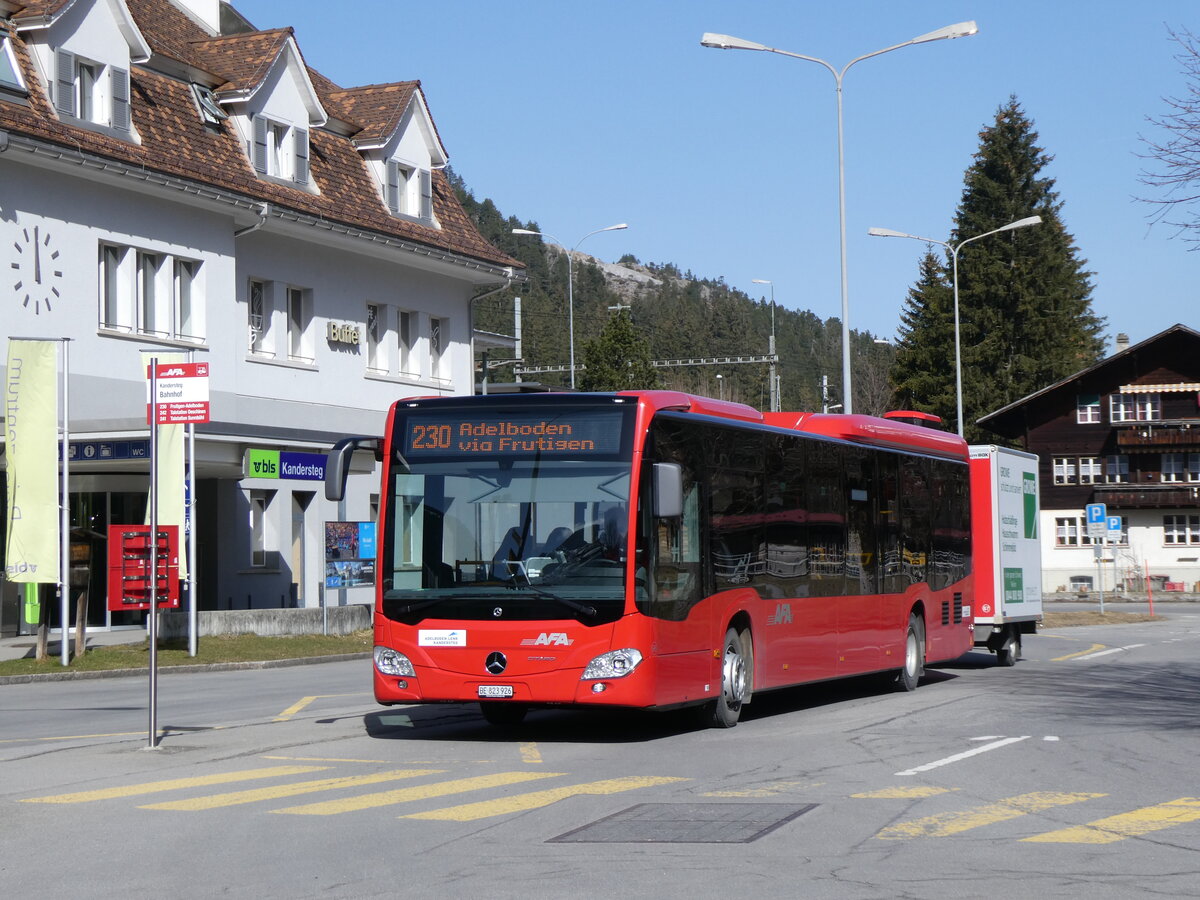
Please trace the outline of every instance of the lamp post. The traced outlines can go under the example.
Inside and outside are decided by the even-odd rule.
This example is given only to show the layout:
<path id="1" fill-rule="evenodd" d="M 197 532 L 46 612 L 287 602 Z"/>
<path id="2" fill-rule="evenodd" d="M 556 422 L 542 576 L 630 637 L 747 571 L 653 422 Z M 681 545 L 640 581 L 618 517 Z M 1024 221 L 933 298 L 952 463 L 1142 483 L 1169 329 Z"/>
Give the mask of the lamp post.
<path id="1" fill-rule="evenodd" d="M 884 228 L 870 227 L 867 233 L 872 236 L 909 238 L 943 246 L 950 252 L 952 259 L 953 312 L 954 320 L 957 432 L 960 437 L 964 435 L 959 303 L 958 270 L 958 254 L 960 249 L 969 243 L 998 233 L 1039 224 L 1042 220 L 1040 216 L 1034 215 L 1007 224 L 999 228 L 967 238 L 956 243 L 927 238 Z"/>
<path id="2" fill-rule="evenodd" d="M 775 305 L 773 281 L 764 279 L 752 279 L 752 283 L 769 285 L 771 290 L 771 328 L 768 351 L 771 358 L 769 373 L 769 407 L 772 412 L 780 412 L 780 399 L 777 373 L 775 360 L 776 352 L 775 325 Z"/>
<path id="3" fill-rule="evenodd" d="M 587 238 L 595 234 L 603 232 L 628 229 L 628 225 L 624 222 L 591 231 L 580 238 L 574 247 L 567 251 L 568 267 L 568 291 L 570 388 L 575 390 L 575 363 L 574 340 L 573 311 L 573 265 L 572 254 Z M 516 228 L 511 231 L 516 235 L 532 235 L 544 237 L 561 244 L 562 242 L 548 233 L 525 229 Z"/>
<path id="4" fill-rule="evenodd" d="M 911 45 L 973 35 L 979 30 L 973 20 L 948 26 L 916 37 L 907 41 L 854 58 L 839 70 L 823 59 L 791 52 L 723 34 L 706 33 L 702 36 L 701 45 L 709 48 L 763 51 L 821 64 L 834 76 L 836 84 L 839 191 L 839 207 L 841 278 L 843 409 L 846 414 L 853 413 L 851 393 L 850 338 L 846 242 L 846 211 L 844 181 L 843 99 L 842 82 L 847 71 L 858 62 Z"/>

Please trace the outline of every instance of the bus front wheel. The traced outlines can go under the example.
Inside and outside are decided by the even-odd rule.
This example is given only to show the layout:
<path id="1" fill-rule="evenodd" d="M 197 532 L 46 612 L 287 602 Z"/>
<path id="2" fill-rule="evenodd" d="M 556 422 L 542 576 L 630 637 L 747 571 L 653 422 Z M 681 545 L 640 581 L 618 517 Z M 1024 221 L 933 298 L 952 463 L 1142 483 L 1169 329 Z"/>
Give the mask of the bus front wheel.
<path id="1" fill-rule="evenodd" d="M 720 694 L 713 700 L 706 703 L 701 709 L 704 724 L 714 727 L 727 728 L 735 726 L 739 719 L 742 707 L 748 696 L 750 679 L 748 664 L 750 650 L 744 642 L 751 640 L 748 633 L 744 636 L 731 626 L 725 636 L 722 653 Z"/>
<path id="2" fill-rule="evenodd" d="M 904 659 L 904 664 L 897 676 L 896 681 L 897 688 L 905 692 L 915 690 L 924 671 L 925 639 L 925 631 L 923 621 L 918 615 L 912 614 L 909 619 L 905 642 Z"/>

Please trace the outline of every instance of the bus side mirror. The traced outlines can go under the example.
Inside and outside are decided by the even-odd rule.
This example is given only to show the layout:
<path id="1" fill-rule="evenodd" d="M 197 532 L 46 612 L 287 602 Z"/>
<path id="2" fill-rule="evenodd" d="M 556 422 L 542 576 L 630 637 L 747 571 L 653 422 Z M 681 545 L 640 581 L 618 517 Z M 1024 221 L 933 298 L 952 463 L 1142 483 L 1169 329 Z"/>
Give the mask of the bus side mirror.
<path id="1" fill-rule="evenodd" d="M 382 452 L 382 442 L 380 438 L 352 437 L 341 440 L 328 452 L 324 478 L 326 500 L 337 501 L 344 499 L 346 483 L 353 453 L 358 450 L 371 450 L 379 460 Z"/>
<path id="2" fill-rule="evenodd" d="M 660 518 L 680 517 L 683 512 L 682 466 L 676 463 L 654 463 L 653 468 L 653 515 Z"/>

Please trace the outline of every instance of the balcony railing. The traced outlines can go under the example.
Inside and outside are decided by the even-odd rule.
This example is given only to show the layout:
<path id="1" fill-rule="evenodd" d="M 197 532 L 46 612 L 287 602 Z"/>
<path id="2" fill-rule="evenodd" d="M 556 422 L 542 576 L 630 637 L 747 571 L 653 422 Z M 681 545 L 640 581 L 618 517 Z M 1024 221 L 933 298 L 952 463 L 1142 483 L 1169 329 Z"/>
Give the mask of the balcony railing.
<path id="1" fill-rule="evenodd" d="M 1116 433 L 1118 447 L 1124 449 L 1156 450 L 1160 449 L 1183 450 L 1200 450 L 1200 419 L 1183 421 L 1171 420 L 1131 423 L 1119 426 Z"/>
<path id="2" fill-rule="evenodd" d="M 1200 484 L 1189 484 L 1170 483 L 1141 485 L 1125 484 L 1095 485 L 1094 496 L 1096 501 L 1105 503 L 1112 508 L 1174 508 L 1195 507 L 1200 505 Z"/>

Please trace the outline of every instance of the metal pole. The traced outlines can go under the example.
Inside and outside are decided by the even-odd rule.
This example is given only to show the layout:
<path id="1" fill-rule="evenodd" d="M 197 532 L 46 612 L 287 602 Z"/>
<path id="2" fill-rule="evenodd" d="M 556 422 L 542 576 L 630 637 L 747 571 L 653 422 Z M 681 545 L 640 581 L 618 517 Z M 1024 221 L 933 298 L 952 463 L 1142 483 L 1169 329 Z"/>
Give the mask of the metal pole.
<path id="1" fill-rule="evenodd" d="M 522 333 L 521 298 L 522 297 L 518 296 L 514 298 L 514 327 L 515 355 L 518 360 L 523 360 Z M 520 368 L 515 368 L 514 380 L 519 383 L 522 379 Z"/>
<path id="2" fill-rule="evenodd" d="M 150 371 L 150 449 L 151 461 L 149 498 L 150 514 L 149 542 L 150 552 L 150 577 L 148 625 L 149 659 L 148 736 L 148 749 L 155 749 L 157 745 L 157 624 L 158 602 L 157 584 L 158 574 L 158 494 L 157 489 L 158 467 L 157 387 L 156 382 L 157 356 L 149 359 Z"/>
<path id="3" fill-rule="evenodd" d="M 187 542 L 188 564 L 189 621 L 189 657 L 196 657 L 198 650 L 198 614 L 197 561 L 196 484 L 195 441 L 195 424 L 190 422 L 187 426 L 188 444 L 188 500 L 185 512 L 185 521 L 188 529 Z"/>
<path id="4" fill-rule="evenodd" d="M 61 665 L 67 667 L 70 661 L 68 636 L 69 626 L 69 568 L 70 530 L 69 469 L 69 338 L 61 339 L 63 350 L 63 365 L 62 386 L 63 400 L 61 450 L 62 459 L 61 476 L 62 503 L 60 509 L 60 613 L 62 629 L 60 656 Z"/>
<path id="5" fill-rule="evenodd" d="M 575 390 L 576 385 L 574 329 L 573 322 L 573 271 L 572 250 L 567 250 L 568 264 L 568 291 L 569 321 L 569 348 L 570 382 L 570 389 Z"/>
<path id="6" fill-rule="evenodd" d="M 951 249 L 953 265 L 953 286 L 955 357 L 957 434 L 960 438 L 964 436 L 962 377 L 959 308 L 958 263 L 958 251 L 962 244 L 955 246 L 947 245 Z"/>
<path id="7" fill-rule="evenodd" d="M 838 133 L 839 208 L 841 279 L 842 341 L 843 412 L 850 415 L 853 411 L 851 372 L 849 306 L 846 240 L 846 214 L 844 160 L 843 102 L 842 79 L 848 66 L 839 73 L 835 72 L 837 101 Z"/>

